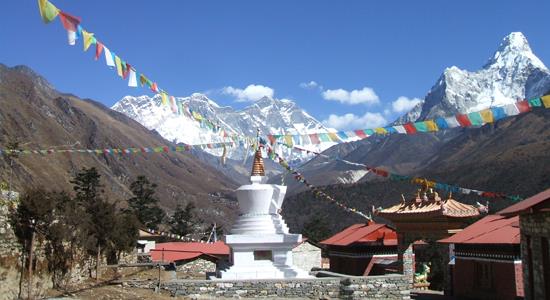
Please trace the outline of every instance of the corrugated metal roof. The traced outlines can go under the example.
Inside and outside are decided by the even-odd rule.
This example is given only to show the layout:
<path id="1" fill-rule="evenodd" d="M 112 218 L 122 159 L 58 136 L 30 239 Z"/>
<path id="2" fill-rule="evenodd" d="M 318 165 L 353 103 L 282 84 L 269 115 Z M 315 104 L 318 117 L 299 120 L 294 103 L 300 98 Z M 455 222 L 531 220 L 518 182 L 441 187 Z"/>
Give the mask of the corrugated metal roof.
<path id="1" fill-rule="evenodd" d="M 537 205 L 550 200 L 550 189 L 548 189 L 531 197 L 525 200 L 524 200 L 498 212 L 497 214 L 504 215 L 513 215 L 520 214 L 524 211 Z"/>
<path id="2" fill-rule="evenodd" d="M 382 241 L 384 245 L 397 245 L 397 236 L 394 230 L 388 227 L 384 224 L 378 224 L 372 223 L 370 224 L 355 224 L 349 227 L 329 238 L 321 242 L 320 244 L 342 246 L 346 246 L 355 243 L 372 243 L 378 241 Z"/>
<path id="3" fill-rule="evenodd" d="M 472 224 L 461 231 L 448 238 L 440 240 L 441 243 L 468 244 L 520 244 L 519 218 L 516 216 L 509 218 L 498 215 L 489 215 Z"/>
<path id="4" fill-rule="evenodd" d="M 151 257 L 153 261 L 161 261 L 163 253 L 164 251 L 164 261 L 166 262 L 192 259 L 202 255 L 217 256 L 222 256 L 229 255 L 230 249 L 223 241 L 219 241 L 214 243 L 184 242 L 178 242 L 160 243 L 155 245 L 155 249 L 151 253 Z"/>

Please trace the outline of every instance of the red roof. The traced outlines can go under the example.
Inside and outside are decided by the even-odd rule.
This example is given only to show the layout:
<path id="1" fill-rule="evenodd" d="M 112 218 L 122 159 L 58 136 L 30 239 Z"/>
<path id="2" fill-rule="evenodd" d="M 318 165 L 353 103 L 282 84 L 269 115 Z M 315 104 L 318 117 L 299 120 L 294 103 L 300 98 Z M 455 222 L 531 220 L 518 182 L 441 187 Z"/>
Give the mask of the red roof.
<path id="1" fill-rule="evenodd" d="M 550 201 L 550 189 L 548 189 L 516 204 L 512 205 L 505 209 L 501 210 L 498 214 L 503 215 L 515 215 L 520 214 L 525 211 L 546 201 Z"/>
<path id="2" fill-rule="evenodd" d="M 397 245 L 397 235 L 395 231 L 384 224 L 370 223 L 372 224 L 355 224 L 349 227 L 329 238 L 321 242 L 320 244 L 342 246 L 346 246 L 355 243 L 375 243 L 381 241 L 383 245 Z"/>
<path id="3" fill-rule="evenodd" d="M 498 215 L 489 215 L 472 224 L 461 231 L 446 239 L 438 240 L 442 243 L 469 244 L 520 244 L 519 216 L 516 216 L 509 218 Z"/>
<path id="4" fill-rule="evenodd" d="M 215 257 L 226 256 L 230 255 L 230 249 L 223 241 L 219 241 L 214 243 L 186 242 L 178 242 L 158 243 L 151 252 L 151 257 L 152 261 L 162 261 L 168 262 L 193 259 L 202 255 L 206 255 Z"/>

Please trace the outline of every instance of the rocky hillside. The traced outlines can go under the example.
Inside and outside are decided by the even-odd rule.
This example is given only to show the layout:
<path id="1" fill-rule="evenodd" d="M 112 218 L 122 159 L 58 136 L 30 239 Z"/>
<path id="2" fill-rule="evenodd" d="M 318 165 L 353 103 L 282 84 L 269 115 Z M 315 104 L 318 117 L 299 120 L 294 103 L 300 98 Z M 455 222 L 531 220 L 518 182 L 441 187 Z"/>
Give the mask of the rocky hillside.
<path id="1" fill-rule="evenodd" d="M 0 147 L 4 149 L 11 140 L 18 140 L 24 149 L 50 149 L 128 147 L 147 147 L 171 145 L 168 141 L 121 113 L 112 110 L 93 100 L 83 100 L 73 95 L 58 92 L 43 78 L 24 66 L 10 68 L 0 64 Z M 114 201 L 126 200 L 129 196 L 128 185 L 139 175 L 144 174 L 152 181 L 158 184 L 158 194 L 163 207 L 169 209 L 174 208 L 177 203 L 195 202 L 203 219 L 208 222 L 217 221 L 224 224 L 232 219 L 234 212 L 234 201 L 224 199 L 223 195 L 230 194 L 237 183 L 198 160 L 190 153 L 145 154 L 121 155 L 72 154 L 22 155 L 15 160 L 13 167 L 13 185 L 15 190 L 21 190 L 26 187 L 42 185 L 48 188 L 70 190 L 70 178 L 83 167 L 96 167 L 100 171 L 107 195 Z M 0 180 L 8 183 L 10 175 L 10 167 L 4 155 L 0 159 Z"/>

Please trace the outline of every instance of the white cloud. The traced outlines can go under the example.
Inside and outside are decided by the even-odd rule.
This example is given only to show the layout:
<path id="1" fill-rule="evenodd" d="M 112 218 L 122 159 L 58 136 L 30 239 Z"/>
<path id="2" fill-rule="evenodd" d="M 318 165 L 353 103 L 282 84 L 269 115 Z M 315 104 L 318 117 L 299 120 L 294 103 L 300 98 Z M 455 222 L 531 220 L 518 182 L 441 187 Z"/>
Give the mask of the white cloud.
<path id="1" fill-rule="evenodd" d="M 244 102 L 255 101 L 260 99 L 265 96 L 272 97 L 274 96 L 274 90 L 269 87 L 261 85 L 250 84 L 245 89 L 235 88 L 231 86 L 222 88 L 222 93 L 233 96 L 237 102 Z"/>
<path id="2" fill-rule="evenodd" d="M 375 104 L 379 102 L 379 97 L 372 88 L 364 87 L 360 90 L 356 90 L 348 91 L 343 89 L 327 90 L 323 91 L 322 95 L 325 100 L 336 101 L 346 104 L 354 105 L 363 103 L 370 104 Z"/>
<path id="3" fill-rule="evenodd" d="M 418 98 L 414 98 L 410 99 L 409 98 L 404 96 L 400 96 L 396 100 L 392 102 L 392 107 L 394 112 L 401 113 L 410 111 L 413 107 L 422 101 L 422 100 Z"/>
<path id="4" fill-rule="evenodd" d="M 339 130 L 362 129 L 378 127 L 386 125 L 387 121 L 381 113 L 375 113 L 367 112 L 362 116 L 357 116 L 354 114 L 350 113 L 343 115 L 337 115 L 331 114 L 328 119 L 322 121 L 322 123 L 326 126 L 335 128 Z"/>
<path id="5" fill-rule="evenodd" d="M 301 82 L 299 86 L 304 89 L 314 89 L 318 87 L 319 87 L 319 85 L 318 83 L 314 81 L 309 81 L 311 82 Z"/>

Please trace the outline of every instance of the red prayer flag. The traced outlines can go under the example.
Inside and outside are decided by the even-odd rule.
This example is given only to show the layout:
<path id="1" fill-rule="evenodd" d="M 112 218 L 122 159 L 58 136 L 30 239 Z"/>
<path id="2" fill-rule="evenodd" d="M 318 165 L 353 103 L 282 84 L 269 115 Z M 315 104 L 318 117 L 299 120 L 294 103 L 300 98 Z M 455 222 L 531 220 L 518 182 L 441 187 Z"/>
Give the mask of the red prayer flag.
<path id="1" fill-rule="evenodd" d="M 80 23 L 81 21 L 80 17 L 76 17 L 61 11 L 59 13 L 60 19 L 64 28 L 69 31 L 77 32 L 77 27 Z"/>
<path id="2" fill-rule="evenodd" d="M 403 125 L 404 129 L 405 129 L 407 134 L 415 134 L 417 131 L 413 123 L 411 122 L 409 123 L 407 123 Z"/>
<path id="3" fill-rule="evenodd" d="M 101 55 L 102 51 L 103 51 L 104 45 L 98 41 L 97 40 L 96 45 L 95 60 L 98 60 L 100 55 Z"/>
<path id="4" fill-rule="evenodd" d="M 127 63 L 125 63 L 125 67 L 123 69 L 123 77 L 125 80 L 128 76 L 131 69 L 131 65 L 130 65 Z"/>
<path id="5" fill-rule="evenodd" d="M 165 147 L 162 147 L 163 151 L 167 153 L 169 152 L 169 148 L 167 146 L 163 146 Z"/>
<path id="6" fill-rule="evenodd" d="M 354 130 L 354 133 L 359 137 L 362 139 L 363 139 L 368 137 L 363 130 Z"/>
<path id="7" fill-rule="evenodd" d="M 151 86 L 151 90 L 154 92 L 158 92 L 158 87 L 156 83 L 153 83 Z"/>
<path id="8" fill-rule="evenodd" d="M 527 100 L 523 100 L 516 103 L 516 107 L 517 107 L 520 113 L 525 113 L 531 111 L 531 108 L 528 101 Z"/>
<path id="9" fill-rule="evenodd" d="M 468 127 L 472 126 L 472 125 L 469 119 L 467 114 L 457 114 L 456 117 L 457 121 L 459 122 L 460 126 L 464 127 Z"/>
<path id="10" fill-rule="evenodd" d="M 317 134 L 309 134 L 310 139 L 313 144 L 320 144 L 320 141 Z"/>
<path id="11" fill-rule="evenodd" d="M 270 144 L 273 145 L 276 143 L 276 140 L 274 136 L 270 134 L 270 135 L 267 136 L 269 141 L 270 141 Z"/>

